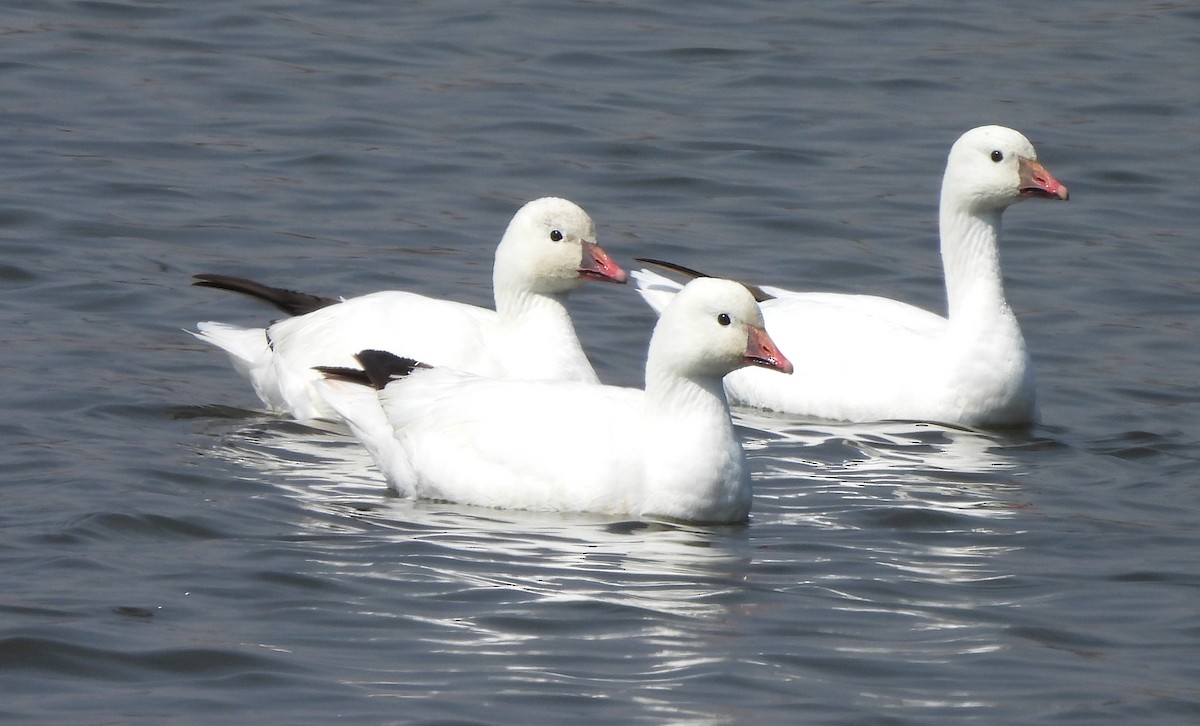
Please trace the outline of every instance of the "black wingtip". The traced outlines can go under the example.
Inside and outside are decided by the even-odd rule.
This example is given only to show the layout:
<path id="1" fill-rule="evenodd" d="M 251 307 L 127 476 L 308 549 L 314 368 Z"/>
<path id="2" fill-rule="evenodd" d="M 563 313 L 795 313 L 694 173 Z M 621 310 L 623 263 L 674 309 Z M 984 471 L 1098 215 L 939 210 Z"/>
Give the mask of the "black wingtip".
<path id="1" fill-rule="evenodd" d="M 636 261 L 670 270 L 692 279 L 713 277 L 713 276 L 678 264 L 651 258 L 635 257 Z M 761 303 L 774 298 L 759 287 L 745 283 L 740 283 L 752 294 L 757 303 Z"/>
<path id="2" fill-rule="evenodd" d="M 742 283 L 753 296 L 756 302 L 761 303 L 775 298 L 774 296 L 767 293 L 758 286 Z"/>
<path id="3" fill-rule="evenodd" d="M 340 300 L 265 285 L 245 278 L 211 273 L 193 274 L 195 286 L 207 287 L 245 294 L 268 303 L 288 314 L 294 316 L 303 315 L 340 302 Z"/>
<path id="4" fill-rule="evenodd" d="M 364 370 L 355 368 L 344 367 L 318 366 L 313 369 L 324 375 L 327 379 L 345 381 L 369 387 L 374 387 L 374 385 Z"/>
<path id="5" fill-rule="evenodd" d="M 363 367 L 365 373 L 377 389 L 381 389 L 393 380 L 407 376 L 417 369 L 430 368 L 430 366 L 410 358 L 403 357 L 386 351 L 374 350 L 364 350 L 354 356 Z"/>
<path id="6" fill-rule="evenodd" d="M 345 367 L 327 366 L 318 366 L 313 368 L 330 379 L 346 381 L 381 390 L 394 380 L 405 377 L 418 369 L 427 369 L 433 367 L 426 364 L 385 351 L 375 350 L 364 350 L 354 356 L 362 366 L 361 369 Z"/>
<path id="7" fill-rule="evenodd" d="M 686 276 L 690 279 L 703 278 L 713 277 L 712 276 L 678 264 L 652 258 L 635 257 L 634 259 L 639 262 L 656 266 L 673 271 Z"/>

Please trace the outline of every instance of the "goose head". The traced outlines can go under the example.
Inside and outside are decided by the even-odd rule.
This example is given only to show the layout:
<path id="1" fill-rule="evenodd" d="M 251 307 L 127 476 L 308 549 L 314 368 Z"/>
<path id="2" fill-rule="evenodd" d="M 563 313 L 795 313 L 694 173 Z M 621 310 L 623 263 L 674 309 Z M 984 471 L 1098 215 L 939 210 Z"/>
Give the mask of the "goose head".
<path id="1" fill-rule="evenodd" d="M 1037 159 L 1036 151 L 1030 141 L 1019 132 L 1005 127 L 992 125 L 975 128 L 962 135 L 950 149 L 942 190 L 943 204 L 962 207 L 977 213 L 996 213 L 1025 198 L 1068 200 L 1068 188 L 1056 180 Z"/>
<path id="2" fill-rule="evenodd" d="M 717 278 L 698 278 L 687 283 L 663 312 L 651 339 L 648 366 L 690 379 L 705 378 L 719 379 L 733 370 L 749 366 L 758 366 L 790 374 L 794 368 L 766 332 L 762 314 L 752 294 L 741 283 Z"/>
<path id="3" fill-rule="evenodd" d="M 495 288 L 516 288 L 539 294 L 557 295 L 571 292 L 586 280 L 595 280 L 624 283 L 628 274 L 597 244 L 594 222 L 582 208 L 566 199 L 547 197 L 528 202 L 514 215 L 496 251 L 494 278 Z"/>

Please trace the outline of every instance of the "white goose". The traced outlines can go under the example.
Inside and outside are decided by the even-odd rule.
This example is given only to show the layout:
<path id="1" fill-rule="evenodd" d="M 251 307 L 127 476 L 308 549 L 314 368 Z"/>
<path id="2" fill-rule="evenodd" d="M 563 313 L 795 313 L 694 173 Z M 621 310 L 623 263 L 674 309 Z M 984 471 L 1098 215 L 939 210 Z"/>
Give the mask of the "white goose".
<path id="1" fill-rule="evenodd" d="M 266 287 L 243 279 L 201 274 L 196 284 L 241 292 L 265 299 L 293 316 L 262 328 L 247 329 L 216 322 L 199 323 L 197 337 L 227 351 L 236 369 L 252 383 L 261 400 L 272 411 L 304 420 L 331 418 L 336 415 L 312 389 L 320 377 L 314 366 L 355 366 L 354 354 L 365 349 L 378 349 L 486 376 L 565 380 L 599 383 L 579 341 L 565 305 L 567 295 L 588 279 L 625 283 L 627 275 L 597 244 L 594 223 L 581 207 L 565 199 L 543 198 L 526 203 L 514 216 L 496 250 L 493 277 L 496 310 L 400 291 L 384 291 L 340 301 Z"/>
<path id="2" fill-rule="evenodd" d="M 1026 426 L 1036 417 L 1034 372 L 1019 325 L 1004 296 L 998 242 L 1003 210 L 1024 198 L 1068 199 L 1068 190 L 1037 161 L 1033 145 L 1019 132 L 999 126 L 984 126 L 964 133 L 950 150 L 942 187 L 939 222 L 948 307 L 946 317 L 892 299 L 863 295 L 795 292 L 775 287 L 756 288 L 772 299 L 760 297 L 765 321 L 782 351 L 795 362 L 796 375 L 785 378 L 753 370 L 734 371 L 724 381 L 732 403 L 833 420 L 866 421 L 897 419 L 931 421 L 970 427 Z M 661 313 L 680 285 L 647 269 L 632 273 L 643 299 Z"/>
<path id="3" fill-rule="evenodd" d="M 733 426 L 721 381 L 726 372 L 749 365 L 791 373 L 791 366 L 767 335 L 758 306 L 742 284 L 708 278 L 689 282 L 665 310 L 653 333 L 647 358 L 645 390 L 562 382 L 486 379 L 443 368 L 413 370 L 421 365 L 400 359 L 398 369 L 388 370 L 390 355 L 364 351 L 359 357 L 366 371 L 321 369 L 332 378 L 323 385 L 325 396 L 367 448 L 393 487 L 401 494 L 496 508 L 585 512 L 708 523 L 744 522 L 751 506 L 750 472 Z M 353 381 L 369 375 L 381 390 L 336 379 L 343 374 Z"/>

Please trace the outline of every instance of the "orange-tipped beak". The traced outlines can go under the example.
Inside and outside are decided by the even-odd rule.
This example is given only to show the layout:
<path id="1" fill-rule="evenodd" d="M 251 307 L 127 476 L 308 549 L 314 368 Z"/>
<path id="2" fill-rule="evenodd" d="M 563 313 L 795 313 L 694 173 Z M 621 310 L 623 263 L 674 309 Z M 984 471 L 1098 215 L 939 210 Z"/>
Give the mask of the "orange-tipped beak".
<path id="1" fill-rule="evenodd" d="M 1023 197 L 1058 199 L 1065 201 L 1069 199 L 1069 190 L 1051 175 L 1040 162 L 1022 157 L 1019 161 L 1019 181 L 1020 185 L 1019 194 Z"/>
<path id="2" fill-rule="evenodd" d="M 583 258 L 578 271 L 581 277 L 587 279 L 611 282 L 622 284 L 626 282 L 628 277 L 626 271 L 616 264 L 602 248 L 596 243 L 583 241 Z"/>
<path id="3" fill-rule="evenodd" d="M 794 366 L 782 353 L 764 329 L 751 326 L 744 358 L 748 365 L 757 366 L 779 371 L 788 374 L 793 372 Z"/>

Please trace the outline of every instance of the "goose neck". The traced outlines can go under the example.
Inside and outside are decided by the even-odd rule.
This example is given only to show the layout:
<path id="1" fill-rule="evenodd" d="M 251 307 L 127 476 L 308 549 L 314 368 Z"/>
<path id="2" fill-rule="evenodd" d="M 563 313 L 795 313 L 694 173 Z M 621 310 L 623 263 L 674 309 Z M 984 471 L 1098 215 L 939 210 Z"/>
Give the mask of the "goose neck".
<path id="1" fill-rule="evenodd" d="M 721 378 L 707 377 L 689 377 L 648 363 L 646 377 L 646 392 L 647 408 L 652 414 L 692 419 L 708 418 L 729 421 L 728 403 Z"/>
<path id="2" fill-rule="evenodd" d="M 939 226 L 948 305 L 948 318 L 952 321 L 963 318 L 972 309 L 1002 310 L 1007 308 L 1004 292 L 998 241 L 1001 224 L 1001 211 L 977 211 L 946 204 L 944 199 Z"/>

